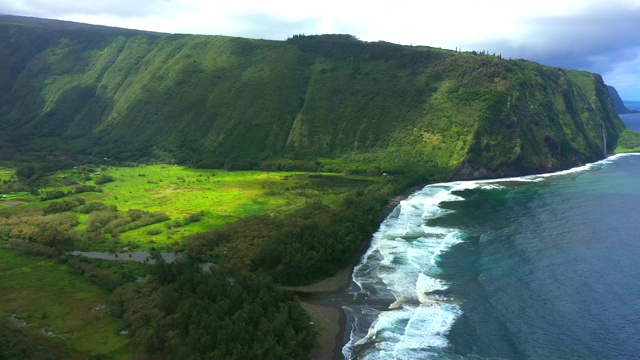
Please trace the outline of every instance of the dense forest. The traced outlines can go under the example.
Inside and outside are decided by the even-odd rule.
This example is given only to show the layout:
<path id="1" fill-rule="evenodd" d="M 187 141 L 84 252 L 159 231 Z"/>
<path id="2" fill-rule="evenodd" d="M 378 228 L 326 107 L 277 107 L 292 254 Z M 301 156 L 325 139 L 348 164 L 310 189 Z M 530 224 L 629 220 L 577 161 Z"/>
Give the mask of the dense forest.
<path id="1" fill-rule="evenodd" d="M 378 225 L 386 204 L 410 188 L 432 182 L 548 172 L 600 159 L 613 149 L 619 137 L 630 149 L 638 145 L 637 137 L 623 129 L 603 80 L 596 74 L 548 67 L 524 60 L 507 59 L 484 52 L 461 52 L 421 46 L 404 46 L 383 42 L 364 42 L 350 35 L 296 35 L 282 42 L 215 36 L 175 35 L 1 15 L 0 20 L 0 183 L 0 276 L 5 276 L 4 307 L 0 304 L 0 359 L 104 359 L 307 359 L 319 330 L 283 285 L 305 285 L 320 280 L 347 266 Z M 238 215 L 215 222 L 213 212 L 230 213 L 221 196 L 202 204 L 197 211 L 154 209 L 132 206 L 133 186 L 114 195 L 114 184 L 126 181 L 110 175 L 119 166 L 133 169 L 142 164 L 183 165 L 188 168 L 293 172 L 288 180 L 265 176 L 250 202 L 236 206 Z M 104 313 L 90 315 L 109 320 L 106 345 L 64 336 L 43 336 L 36 323 L 69 323 L 64 312 L 72 305 L 52 305 L 50 310 L 28 309 L 15 294 L 60 291 L 73 281 L 91 286 L 68 297 L 105 299 Z M 187 181 L 181 174 L 171 180 L 167 170 L 153 178 L 148 170 L 136 170 L 137 190 L 155 201 L 170 193 L 188 193 L 223 186 L 213 181 L 214 173 L 200 173 Z M 140 247 L 154 251 L 154 263 L 110 262 L 72 257 L 66 252 L 77 249 L 130 250 Z M 154 246 L 161 235 L 167 242 L 162 247 L 183 253 L 181 261 L 165 263 Z M 28 272 L 54 273 L 58 282 L 43 284 Z M 270 202 L 284 204 L 279 211 L 266 211 Z M 282 194 L 297 192 L 303 200 L 292 200 Z M 120 237 L 135 232 L 126 242 Z M 24 278 L 23 284 L 8 281 Z"/>

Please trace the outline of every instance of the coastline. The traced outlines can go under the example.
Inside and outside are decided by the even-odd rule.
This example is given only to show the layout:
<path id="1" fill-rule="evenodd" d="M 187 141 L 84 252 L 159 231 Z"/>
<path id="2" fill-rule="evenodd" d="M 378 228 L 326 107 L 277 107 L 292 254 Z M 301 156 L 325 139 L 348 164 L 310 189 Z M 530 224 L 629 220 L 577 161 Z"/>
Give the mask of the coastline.
<path id="1" fill-rule="evenodd" d="M 353 271 L 369 248 L 371 243 L 370 237 L 362 244 L 347 267 L 339 271 L 334 275 L 317 283 L 303 286 L 291 287 L 284 287 L 289 290 L 296 292 L 300 298 L 300 304 L 308 314 L 319 329 L 318 341 L 311 353 L 310 360 L 344 360 L 342 353 L 347 329 L 347 320 L 346 315 L 342 307 L 345 303 L 343 300 L 352 281 Z M 403 200 L 428 184 L 413 187 L 394 197 L 384 206 L 381 212 L 379 223 L 383 222 L 399 204 Z"/>
<path id="2" fill-rule="evenodd" d="M 295 292 L 299 295 L 301 305 L 309 315 L 320 330 L 318 340 L 310 355 L 310 359 L 317 360 L 340 360 L 344 359 L 341 351 L 347 338 L 347 331 L 349 326 L 343 306 L 350 303 L 353 299 L 347 291 L 352 283 L 352 277 L 354 269 L 360 262 L 364 255 L 370 247 L 372 236 L 363 242 L 348 266 L 330 277 L 316 283 L 309 285 L 285 288 Z M 381 212 L 379 223 L 382 223 L 401 202 L 430 183 L 420 186 L 413 187 L 394 197 L 384 206 Z M 640 152 L 620 153 L 608 154 L 603 158 L 640 154 Z"/>

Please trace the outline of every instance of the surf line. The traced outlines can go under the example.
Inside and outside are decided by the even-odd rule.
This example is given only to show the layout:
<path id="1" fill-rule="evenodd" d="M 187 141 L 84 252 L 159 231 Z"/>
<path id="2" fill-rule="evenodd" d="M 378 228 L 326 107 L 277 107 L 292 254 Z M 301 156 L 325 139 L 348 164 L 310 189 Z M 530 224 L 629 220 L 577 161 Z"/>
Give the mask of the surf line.
<path id="1" fill-rule="evenodd" d="M 344 308 L 352 322 L 347 343 L 343 348 L 344 358 L 410 357 L 429 349 L 442 349 L 450 345 L 446 337 L 454 322 L 462 313 L 458 304 L 446 292 L 449 284 L 437 277 L 443 272 L 438 265 L 440 256 L 456 244 L 463 241 L 463 234 L 456 229 L 428 225 L 428 221 L 452 212 L 439 206 L 444 202 L 465 200 L 454 192 L 481 186 L 496 186 L 475 181 L 432 184 L 413 194 L 399 204 L 383 222 L 373 237 L 370 247 L 354 270 L 351 291 L 354 296 L 362 298 L 361 305 L 351 305 Z M 379 303 L 385 300 L 392 304 L 386 310 L 366 305 L 367 301 Z"/>
<path id="2" fill-rule="evenodd" d="M 456 192 L 478 188 L 484 189 L 499 188 L 515 182 L 540 182 L 549 177 L 583 172 L 599 166 L 603 166 L 625 155 L 614 155 L 598 162 L 554 173 L 497 179 L 443 183 L 429 185 L 411 195 L 397 206 L 383 222 L 373 237 L 369 248 L 353 271 L 352 285 L 349 292 L 360 301 L 343 307 L 350 321 L 348 328 L 348 340 L 342 350 L 345 359 L 382 358 L 389 357 L 408 358 L 418 355 L 422 357 L 431 350 L 438 352 L 449 347 L 447 336 L 456 319 L 463 313 L 460 307 L 447 292 L 449 284 L 437 277 L 443 272 L 438 265 L 441 255 L 463 240 L 464 236 L 458 229 L 433 226 L 428 225 L 428 221 L 453 212 L 439 206 L 444 202 L 465 200 Z M 389 303 L 388 308 L 380 308 L 380 303 Z"/>

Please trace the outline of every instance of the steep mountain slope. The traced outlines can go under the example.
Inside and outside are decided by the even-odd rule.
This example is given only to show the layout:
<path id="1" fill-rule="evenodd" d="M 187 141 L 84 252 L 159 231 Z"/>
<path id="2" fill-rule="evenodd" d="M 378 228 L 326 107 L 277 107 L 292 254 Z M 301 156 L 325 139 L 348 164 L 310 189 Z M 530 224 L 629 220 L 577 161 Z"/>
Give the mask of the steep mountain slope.
<path id="1" fill-rule="evenodd" d="M 635 110 L 631 110 L 626 107 L 623 101 L 620 97 L 617 91 L 614 87 L 610 86 L 606 86 L 612 99 L 613 103 L 616 113 L 620 114 L 639 113 L 640 111 Z"/>
<path id="2" fill-rule="evenodd" d="M 456 52 L 425 47 L 401 46 L 382 42 L 366 43 L 347 35 L 297 36 L 283 42 L 214 36 L 172 35 L 17 17 L 0 16 L 0 61 L 5 64 L 0 71 L 0 132 L 2 156 L 7 159 L 46 154 L 107 157 L 123 160 L 149 158 L 186 163 L 194 166 L 239 168 L 260 166 L 275 168 L 288 158 L 328 169 L 383 172 L 431 172 L 440 177 L 474 178 L 548 171 L 602 158 L 605 137 L 610 150 L 623 126 L 616 114 L 605 86 L 598 75 L 546 67 L 522 60 L 507 60 L 485 54 Z"/>

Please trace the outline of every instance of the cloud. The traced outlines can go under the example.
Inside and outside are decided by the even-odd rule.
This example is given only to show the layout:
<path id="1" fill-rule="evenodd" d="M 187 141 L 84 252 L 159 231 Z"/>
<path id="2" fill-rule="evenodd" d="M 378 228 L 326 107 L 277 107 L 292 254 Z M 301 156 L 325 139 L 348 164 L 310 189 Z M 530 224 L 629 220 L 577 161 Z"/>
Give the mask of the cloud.
<path id="1" fill-rule="evenodd" d="M 265 16 L 259 13 L 249 13 L 235 16 L 234 15 L 233 20 L 242 25 L 237 30 L 236 35 L 244 37 L 270 39 L 285 39 L 293 35 L 308 32 L 309 29 L 317 29 L 322 27 L 322 19 L 310 16 L 298 19 L 289 19 L 276 16 Z"/>
<path id="2" fill-rule="evenodd" d="M 578 13 L 559 16 L 537 16 L 524 19 L 517 34 L 506 34 L 499 38 L 490 38 L 477 42 L 466 42 L 462 47 L 498 53 L 507 58 L 524 58 L 548 65 L 571 69 L 585 70 L 601 74 L 607 83 L 615 86 L 624 99 L 640 99 L 640 38 L 637 34 L 640 22 L 640 6 L 637 1 L 595 6 Z"/>
<path id="3" fill-rule="evenodd" d="M 50 18 L 57 18 L 63 16 L 85 16 L 87 15 L 121 17 L 125 18 L 138 17 L 143 17 L 151 13 L 161 14 L 166 10 L 170 9 L 173 2 L 169 0 L 153 0 L 137 1 L 119 0 L 97 1 L 59 0 L 54 1 L 44 0 L 2 0 L 0 3 L 0 13 L 15 14 L 19 15 L 23 14 L 31 16 Z"/>
<path id="4" fill-rule="evenodd" d="M 619 88 L 608 76 L 615 76 L 616 81 L 623 81 L 622 71 L 640 71 L 633 66 L 638 59 L 640 12 L 640 0 L 498 0 L 468 1 L 462 0 L 440 1 L 397 0 L 392 3 L 357 0 L 326 0 L 319 2 L 280 0 L 239 0 L 224 2 L 201 0 L 104 0 L 91 2 L 74 0 L 0 0 L 0 13 L 51 18 L 136 29 L 175 33 L 213 34 L 282 40 L 296 34 L 348 33 L 367 41 L 382 40 L 401 44 L 426 45 L 453 49 L 484 50 L 513 58 L 525 58 L 549 65 L 602 73 L 607 82 Z"/>
<path id="5" fill-rule="evenodd" d="M 583 68 L 588 68 L 591 64 L 602 65 L 592 61 L 597 58 L 603 56 L 619 57 L 633 55 L 626 50 L 640 46 L 640 39 L 637 35 L 638 24 L 640 24 L 640 8 L 636 9 L 619 8 L 613 9 L 605 9 L 593 9 L 591 13 L 574 16 L 544 17 L 527 19 L 523 25 L 522 33 L 514 37 L 508 37 L 464 44 L 468 46 L 481 45 L 503 52 L 505 56 L 544 60 L 558 66 L 569 64 L 577 64 Z"/>
<path id="6" fill-rule="evenodd" d="M 616 62 L 612 68 L 602 74 L 606 82 L 615 86 L 622 99 L 640 101 L 640 47 L 634 49 L 635 56 L 632 56 L 630 60 Z"/>

